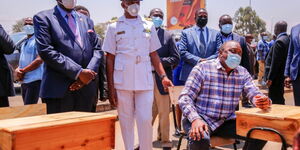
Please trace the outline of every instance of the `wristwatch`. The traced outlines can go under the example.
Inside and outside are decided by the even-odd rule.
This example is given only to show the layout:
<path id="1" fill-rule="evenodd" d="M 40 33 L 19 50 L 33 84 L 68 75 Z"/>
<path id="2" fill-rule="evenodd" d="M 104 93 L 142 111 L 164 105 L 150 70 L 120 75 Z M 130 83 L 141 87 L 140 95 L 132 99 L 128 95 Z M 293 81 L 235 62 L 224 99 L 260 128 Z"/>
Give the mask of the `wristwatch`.
<path id="1" fill-rule="evenodd" d="M 161 75 L 160 76 L 161 81 L 164 77 L 167 77 L 167 75 L 165 74 Z"/>

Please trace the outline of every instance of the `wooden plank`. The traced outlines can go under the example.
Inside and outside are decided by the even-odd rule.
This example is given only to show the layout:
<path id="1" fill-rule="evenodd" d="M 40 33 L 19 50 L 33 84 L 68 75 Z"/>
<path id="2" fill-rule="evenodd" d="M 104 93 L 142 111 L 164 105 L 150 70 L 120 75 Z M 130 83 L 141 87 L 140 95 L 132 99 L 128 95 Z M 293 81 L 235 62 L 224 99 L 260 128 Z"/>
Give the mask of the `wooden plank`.
<path id="1" fill-rule="evenodd" d="M 59 149 L 74 150 L 93 150 L 97 149 L 106 150 L 110 150 L 114 148 L 115 136 L 115 125 L 116 115 L 104 115 L 97 113 L 71 112 L 66 113 L 63 113 L 39 116 L 21 118 L 2 120 L 0 122 L 0 150 L 31 150 L 35 149 L 44 150 L 55 150 Z M 2 145 L 1 143 L 7 143 Z"/>
<path id="2" fill-rule="evenodd" d="M 23 132 L 20 134 L 16 134 L 16 141 L 15 148 L 18 150 L 30 150 L 34 149 L 47 150 L 55 150 L 59 149 L 72 150 L 78 149 L 93 150 L 100 149 L 106 150 L 114 148 L 114 140 L 115 131 L 114 122 L 110 121 L 97 120 L 99 121 L 87 122 L 84 124 L 72 124 L 63 126 L 51 127 L 44 129 L 40 129 L 32 130 L 29 132 Z"/>
<path id="3" fill-rule="evenodd" d="M 178 104 L 179 97 L 183 88 L 185 87 L 183 86 L 176 86 L 172 87 L 169 87 L 169 94 L 171 102 L 171 103 L 176 105 L 177 104 Z"/>
<path id="4" fill-rule="evenodd" d="M 13 138 L 12 140 L 13 136 L 13 135 L 6 132 L 0 132 L 0 150 L 11 150 L 11 149 L 13 145 Z"/>
<path id="5" fill-rule="evenodd" d="M 65 112 L 67 113 L 62 113 L 46 115 L 37 116 L 20 118 L 10 119 L 4 120 L 0 120 L 0 127 L 9 132 L 16 131 L 20 130 L 21 131 L 33 129 L 38 127 L 40 128 L 44 127 L 60 125 L 73 123 L 91 120 L 100 119 L 104 119 L 109 120 L 114 119 L 117 117 L 114 115 L 103 115 L 96 113 L 75 112 Z"/>
<path id="6" fill-rule="evenodd" d="M 0 108 L 0 120 L 3 119 L 17 118 L 24 117 L 40 115 L 45 115 L 46 113 L 46 104 L 31 104 L 33 105 L 18 106 L 14 107 L 10 107 Z"/>
<path id="7" fill-rule="evenodd" d="M 293 138 L 300 126 L 299 127 L 299 122 L 295 120 L 285 120 L 279 119 L 275 117 L 272 118 L 268 117 L 260 117 L 253 115 L 237 114 L 237 120 L 236 118 L 237 126 L 237 134 L 241 136 L 246 136 L 246 135 L 251 128 L 256 127 L 265 127 L 272 128 L 278 131 L 284 136 L 287 141 L 288 145 L 293 143 Z M 254 138 L 271 141 L 277 142 L 281 142 L 281 139 L 277 135 L 270 132 L 259 131 L 253 132 L 251 137 Z"/>
<path id="8" fill-rule="evenodd" d="M 280 105 L 273 104 L 271 108 L 265 111 L 258 108 L 244 109 L 236 112 L 236 114 L 243 114 L 251 116 L 255 116 L 268 118 L 273 119 L 279 119 L 283 120 L 288 118 L 299 119 L 300 119 L 300 107 L 298 106 Z M 297 117 L 299 118 L 294 118 Z"/>

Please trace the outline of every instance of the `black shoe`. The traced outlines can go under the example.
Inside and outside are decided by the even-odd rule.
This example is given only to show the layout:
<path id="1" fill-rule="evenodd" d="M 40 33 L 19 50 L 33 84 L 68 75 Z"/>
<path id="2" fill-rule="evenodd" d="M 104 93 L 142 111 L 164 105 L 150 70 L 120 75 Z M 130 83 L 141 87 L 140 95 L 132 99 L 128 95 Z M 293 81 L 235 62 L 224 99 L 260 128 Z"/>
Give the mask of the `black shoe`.
<path id="1" fill-rule="evenodd" d="M 134 147 L 134 150 L 139 150 L 140 147 L 138 145 L 135 149 Z"/>
<path id="2" fill-rule="evenodd" d="M 163 150 L 171 150 L 171 147 L 163 147 Z"/>

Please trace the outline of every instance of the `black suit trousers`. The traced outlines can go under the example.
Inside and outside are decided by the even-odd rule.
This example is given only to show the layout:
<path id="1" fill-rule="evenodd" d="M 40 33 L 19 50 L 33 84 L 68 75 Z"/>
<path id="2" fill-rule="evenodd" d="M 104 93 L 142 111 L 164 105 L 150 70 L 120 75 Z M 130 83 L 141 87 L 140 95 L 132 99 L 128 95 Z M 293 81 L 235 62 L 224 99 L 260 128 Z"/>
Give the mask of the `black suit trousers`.
<path id="1" fill-rule="evenodd" d="M 271 86 L 269 88 L 269 93 L 268 95 L 270 99 L 271 99 L 273 104 L 283 104 L 283 105 L 285 104 L 284 93 L 284 79 L 274 79 L 276 80 L 271 80 L 273 81 Z"/>

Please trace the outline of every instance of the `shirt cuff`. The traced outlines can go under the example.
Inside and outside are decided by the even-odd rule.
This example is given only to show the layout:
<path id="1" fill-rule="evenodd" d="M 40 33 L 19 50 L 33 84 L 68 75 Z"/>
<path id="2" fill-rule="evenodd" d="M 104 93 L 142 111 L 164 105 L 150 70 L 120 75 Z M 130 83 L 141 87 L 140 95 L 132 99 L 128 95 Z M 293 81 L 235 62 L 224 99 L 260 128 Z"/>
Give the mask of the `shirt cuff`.
<path id="1" fill-rule="evenodd" d="M 78 72 L 75 78 L 75 80 L 77 80 L 79 76 L 83 69 L 81 68 Z"/>
<path id="2" fill-rule="evenodd" d="M 194 120 L 198 119 L 202 120 L 202 118 L 197 114 L 199 113 L 194 112 L 190 112 L 192 113 L 187 116 L 188 120 L 192 123 Z"/>

